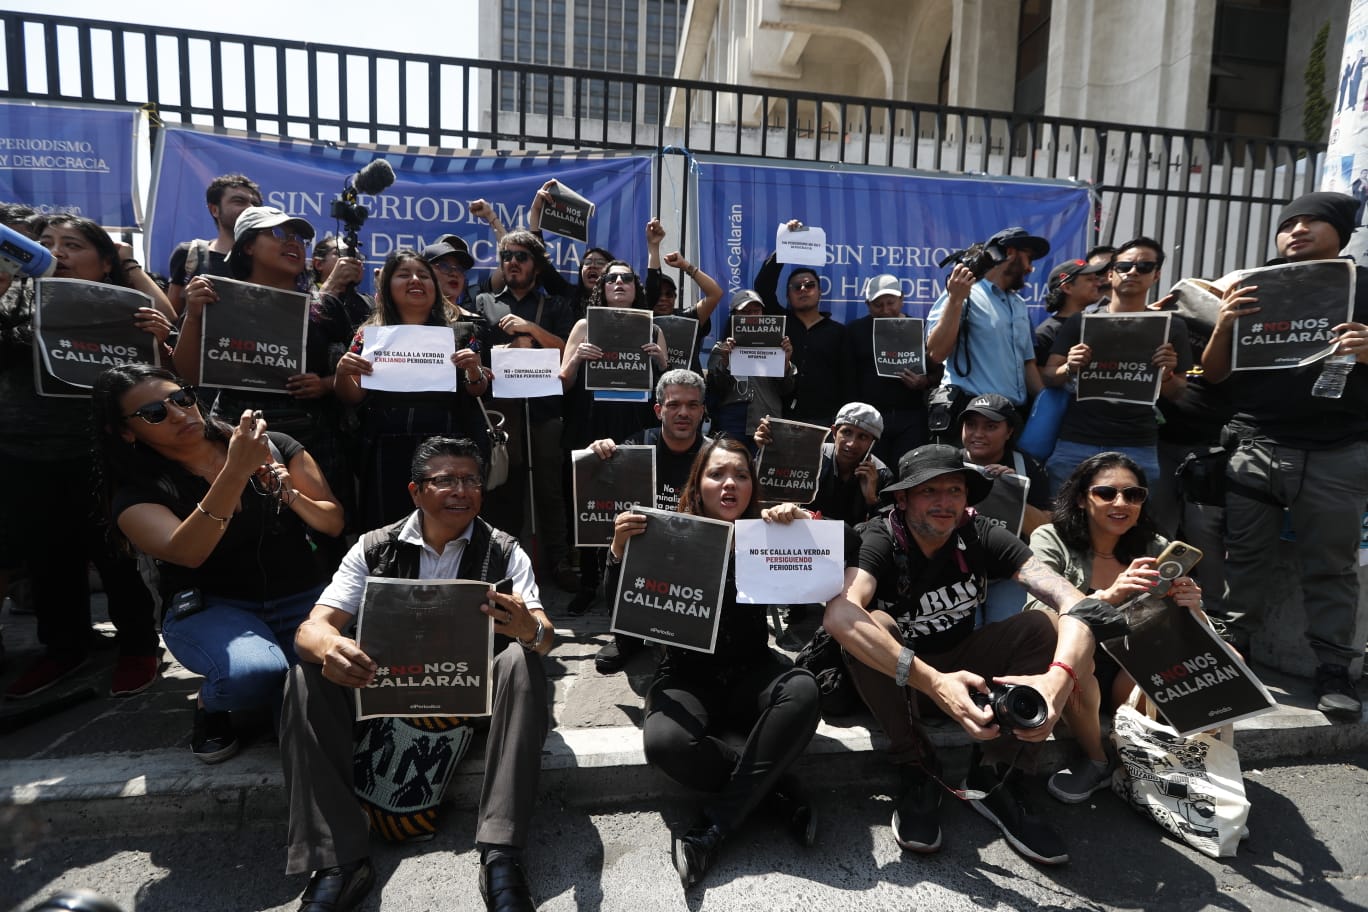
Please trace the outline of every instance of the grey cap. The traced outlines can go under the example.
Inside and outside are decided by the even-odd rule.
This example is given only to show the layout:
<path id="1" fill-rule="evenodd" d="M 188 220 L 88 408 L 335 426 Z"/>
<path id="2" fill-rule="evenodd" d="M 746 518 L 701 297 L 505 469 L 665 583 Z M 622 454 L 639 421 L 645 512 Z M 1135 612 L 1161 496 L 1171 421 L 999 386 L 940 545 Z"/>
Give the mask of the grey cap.
<path id="1" fill-rule="evenodd" d="M 279 208 L 263 206 L 254 206 L 243 210 L 236 221 L 234 229 L 234 242 L 241 240 L 248 231 L 268 229 L 287 224 L 293 224 L 302 235 L 311 240 L 316 236 L 313 226 L 305 219 L 289 215 Z"/>
<path id="2" fill-rule="evenodd" d="M 873 277 L 867 281 L 864 293 L 866 302 L 871 303 L 880 297 L 888 295 L 896 295 L 901 301 L 903 297 L 901 282 L 897 277 L 890 274 L 881 274 Z"/>
<path id="3" fill-rule="evenodd" d="M 871 405 L 861 402 L 850 402 L 841 407 L 834 420 L 834 425 L 850 425 L 858 428 L 868 433 L 877 439 L 882 436 L 884 429 L 884 424 L 881 414 Z"/>
<path id="4" fill-rule="evenodd" d="M 734 293 L 729 303 L 729 309 L 733 312 L 750 304 L 756 304 L 763 308 L 764 303 L 760 296 L 754 291 L 749 289 L 741 289 Z"/>

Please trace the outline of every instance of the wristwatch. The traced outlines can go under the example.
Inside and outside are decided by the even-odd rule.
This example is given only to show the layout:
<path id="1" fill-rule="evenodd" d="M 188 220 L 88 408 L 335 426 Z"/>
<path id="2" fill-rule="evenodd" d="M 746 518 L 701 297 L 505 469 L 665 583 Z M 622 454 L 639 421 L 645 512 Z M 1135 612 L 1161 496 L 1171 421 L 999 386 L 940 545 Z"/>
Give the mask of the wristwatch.
<path id="1" fill-rule="evenodd" d="M 518 643 L 526 649 L 533 650 L 537 649 L 543 642 L 545 634 L 545 627 L 540 618 L 536 618 L 536 630 L 530 641 L 519 639 Z"/>

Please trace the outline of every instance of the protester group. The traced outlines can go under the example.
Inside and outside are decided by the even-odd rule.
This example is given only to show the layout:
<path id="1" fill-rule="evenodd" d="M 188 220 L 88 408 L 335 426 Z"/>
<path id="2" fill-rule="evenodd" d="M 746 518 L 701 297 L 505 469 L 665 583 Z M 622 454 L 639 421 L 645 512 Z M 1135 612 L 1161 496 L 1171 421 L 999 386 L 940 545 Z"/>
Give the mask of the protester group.
<path id="1" fill-rule="evenodd" d="M 607 636 L 593 662 L 598 673 L 651 672 L 642 728 L 647 763 L 701 796 L 697 821 L 672 839 L 672 858 L 684 888 L 695 887 L 751 816 L 777 816 L 803 848 L 818 840 L 818 812 L 793 767 L 824 717 L 867 709 L 885 736 L 897 776 L 892 835 L 910 853 L 938 851 L 945 794 L 964 796 L 1026 859 L 1064 864 L 1069 847 L 1032 794 L 1036 754 L 1062 721 L 1080 754 L 1046 783 L 1054 799 L 1078 804 L 1112 783 L 1118 763 L 1102 733 L 1113 709 L 1136 701 L 1136 680 L 1099 644 L 1125 634 L 1135 600 L 1156 591 L 1247 658 L 1277 591 L 1275 551 L 1290 522 L 1315 679 L 1307 688 L 1326 716 L 1358 719 L 1362 708 L 1349 667 L 1365 653 L 1358 627 L 1360 527 L 1368 497 L 1368 278 L 1360 269 L 1350 317 L 1323 329 L 1330 358 L 1263 371 L 1234 365 L 1238 321 L 1260 311 L 1257 284 L 1220 287 L 1209 323 L 1180 317 L 1161 243 L 1147 236 L 1067 254 L 1047 277 L 1046 320 L 1034 326 L 1022 289 L 1053 243 L 1023 227 L 1006 227 L 948 264 L 944 287 L 923 325 L 885 336 L 889 321 L 911 319 L 898 275 L 869 278 L 866 315 L 842 325 L 823 308 L 821 267 L 786 265 L 778 251 L 754 266 L 754 285 L 728 295 L 703 264 L 667 247 L 662 225 L 593 225 L 576 274 L 562 275 L 549 260 L 539 223 L 557 182 L 538 190 L 524 226 L 503 225 L 487 200 L 468 204 L 497 241 L 498 263 L 481 275 L 466 240 L 454 232 L 386 257 L 367 296 L 364 257 L 306 220 L 266 205 L 250 177 L 225 174 L 206 188 L 206 237 L 179 244 L 163 278 L 90 220 L 35 212 L 43 199 L 4 204 L 0 223 L 35 240 L 56 259 L 52 280 L 0 272 L 0 407 L 6 419 L 0 461 L 13 483 L 0 505 L 0 570 L 7 588 L 23 581 L 45 651 L 8 684 L 7 700 L 33 700 L 86 665 L 93 648 L 87 564 L 99 573 L 118 640 L 111 695 L 136 695 L 157 681 L 161 646 L 202 679 L 189 743 L 197 760 L 224 763 L 239 750 L 241 717 L 263 712 L 278 733 L 290 808 L 287 873 L 312 872 L 301 910 L 356 909 L 375 881 L 369 840 L 430 836 L 445 787 L 475 732 L 487 732 L 477 834 L 480 889 L 491 911 L 536 908 L 523 854 L 534 819 L 543 745 L 553 723 L 544 661 L 561 627 L 591 610 L 613 611 L 633 544 L 667 532 L 683 547 L 701 522 L 842 523 L 844 579 L 826 604 L 760 606 L 738 591 L 735 559 L 721 556 L 716 621 L 705 649 L 623 630 Z M 363 650 L 356 617 L 380 581 L 480 581 L 469 604 L 493 623 L 486 698 L 468 717 L 358 715 L 357 695 L 400 673 Z M 139 292 L 127 318 L 148 339 L 149 363 L 112 363 L 86 389 L 65 386 L 46 369 L 34 308 L 84 285 Z M 301 358 L 276 389 L 233 382 L 235 347 L 205 324 L 248 299 L 307 307 Z M 1273 240 L 1280 263 L 1335 261 L 1357 226 L 1355 198 L 1312 192 L 1282 208 Z M 653 450 L 654 500 L 605 511 L 598 542 L 577 535 L 576 469 L 626 458 L 633 447 Z M 377 329 L 449 328 L 449 389 L 378 385 Z M 592 373 L 622 355 L 598 309 L 642 310 L 658 320 L 629 358 L 650 379 L 641 393 L 604 389 Z M 762 488 L 761 472 L 801 425 L 817 428 L 816 478 L 799 503 Z M 495 362 L 512 349 L 556 350 L 560 396 L 501 396 Z M 951 784 L 922 723 L 945 716 L 974 742 L 965 781 Z M 822 620 L 797 665 L 774 646 L 774 621 Z M 1084 395 L 1078 383 L 1096 369 L 1150 392 L 1109 398 Z M 1107 351 L 1101 314 L 1113 332 L 1151 339 L 1134 365 Z M 647 263 L 614 258 L 615 232 L 645 231 Z M 539 592 L 549 585 L 573 594 L 563 617 L 552 617 Z M 890 368 L 882 338 L 914 339 L 912 356 Z M 1182 549 L 1203 559 L 1169 575 L 1156 559 Z M 1345 379 L 1338 396 L 1319 389 L 1329 362 Z M 1205 467 L 1218 493 L 1198 494 L 1193 475 Z"/>

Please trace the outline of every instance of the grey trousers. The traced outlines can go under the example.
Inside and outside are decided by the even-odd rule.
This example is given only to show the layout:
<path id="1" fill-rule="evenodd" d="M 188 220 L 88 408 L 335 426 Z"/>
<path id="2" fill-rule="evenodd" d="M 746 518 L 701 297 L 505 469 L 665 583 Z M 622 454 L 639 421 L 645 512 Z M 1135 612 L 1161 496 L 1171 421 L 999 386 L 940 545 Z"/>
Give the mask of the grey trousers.
<path id="1" fill-rule="evenodd" d="M 306 661 L 295 666 L 287 679 L 280 735 L 282 760 L 289 804 L 286 874 L 295 874 L 348 863 L 369 855 L 369 822 L 354 793 L 353 748 L 354 698 L 351 690 L 324 679 L 321 666 Z M 542 747 L 549 729 L 548 688 L 541 657 L 512 643 L 495 656 L 492 709 L 475 841 L 520 847 L 525 846 L 536 801 Z"/>
<path id="2" fill-rule="evenodd" d="M 1296 550 L 1300 567 L 1303 604 L 1307 624 L 1305 634 L 1319 662 L 1345 665 L 1363 653 L 1364 643 L 1352 641 L 1359 601 L 1358 558 L 1362 514 L 1368 501 L 1368 441 L 1328 450 L 1311 451 L 1274 445 L 1266 440 L 1245 440 L 1232 452 L 1226 478 L 1273 500 L 1266 503 L 1235 490 L 1227 490 L 1226 512 L 1227 544 L 1225 617 L 1236 642 L 1243 644 L 1262 626 L 1269 593 L 1278 591 L 1273 558 L 1280 533 L 1284 506 L 1290 513 L 1297 537 Z"/>

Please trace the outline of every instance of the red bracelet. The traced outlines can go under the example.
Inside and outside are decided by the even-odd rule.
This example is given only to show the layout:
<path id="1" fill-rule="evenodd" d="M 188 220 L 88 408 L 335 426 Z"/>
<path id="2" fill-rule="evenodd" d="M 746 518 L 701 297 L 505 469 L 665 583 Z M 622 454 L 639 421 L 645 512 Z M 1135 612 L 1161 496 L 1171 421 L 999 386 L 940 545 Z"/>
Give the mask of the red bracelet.
<path id="1" fill-rule="evenodd" d="M 1079 683 L 1078 678 L 1073 668 L 1066 663 L 1059 661 L 1052 661 L 1048 667 L 1051 668 L 1058 667 L 1065 671 L 1072 680 L 1075 689 L 1079 688 Z"/>

